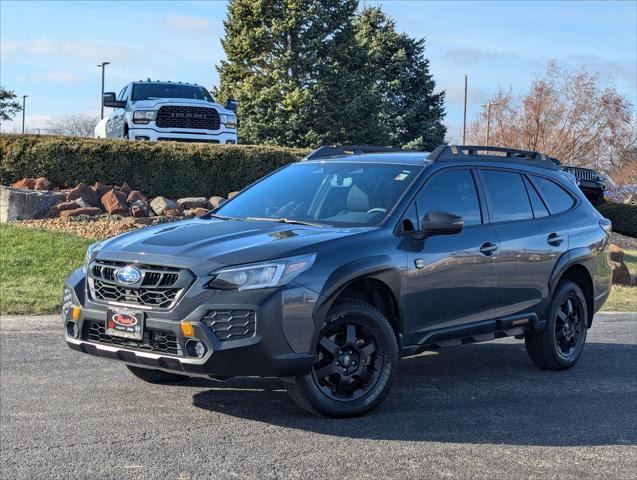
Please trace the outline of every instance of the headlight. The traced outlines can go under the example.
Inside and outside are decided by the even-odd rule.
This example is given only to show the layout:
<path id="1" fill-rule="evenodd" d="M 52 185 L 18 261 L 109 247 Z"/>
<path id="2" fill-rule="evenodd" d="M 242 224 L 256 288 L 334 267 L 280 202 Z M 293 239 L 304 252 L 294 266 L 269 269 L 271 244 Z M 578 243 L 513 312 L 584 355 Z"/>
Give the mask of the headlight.
<path id="1" fill-rule="evenodd" d="M 155 120 L 156 116 L 156 110 L 135 110 L 133 113 L 133 122 L 136 123 L 146 124 L 150 122 Z"/>
<path id="2" fill-rule="evenodd" d="M 282 286 L 290 282 L 300 274 L 310 268 L 315 260 L 316 254 L 305 255 L 244 266 L 238 267 L 225 268 L 211 273 L 214 277 L 207 285 L 210 288 L 225 289 L 248 290 Z"/>
<path id="3" fill-rule="evenodd" d="M 232 129 L 236 128 L 236 116 L 232 114 L 224 114 L 220 116 L 223 124 L 224 123 L 227 128 L 231 128 Z"/>
<path id="4" fill-rule="evenodd" d="M 90 245 L 87 250 L 84 261 L 84 265 L 85 267 L 96 257 L 100 250 L 103 242 L 97 242 Z"/>

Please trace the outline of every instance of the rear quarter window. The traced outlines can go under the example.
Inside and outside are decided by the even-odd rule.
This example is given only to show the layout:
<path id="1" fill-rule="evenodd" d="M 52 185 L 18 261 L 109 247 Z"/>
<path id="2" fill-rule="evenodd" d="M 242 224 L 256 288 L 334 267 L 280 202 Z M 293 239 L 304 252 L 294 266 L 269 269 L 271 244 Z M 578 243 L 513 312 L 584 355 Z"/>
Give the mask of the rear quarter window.
<path id="1" fill-rule="evenodd" d="M 541 195 L 551 214 L 558 214 L 570 209 L 574 205 L 575 201 L 571 195 L 562 187 L 551 180 L 539 176 L 531 175 L 532 181 Z"/>

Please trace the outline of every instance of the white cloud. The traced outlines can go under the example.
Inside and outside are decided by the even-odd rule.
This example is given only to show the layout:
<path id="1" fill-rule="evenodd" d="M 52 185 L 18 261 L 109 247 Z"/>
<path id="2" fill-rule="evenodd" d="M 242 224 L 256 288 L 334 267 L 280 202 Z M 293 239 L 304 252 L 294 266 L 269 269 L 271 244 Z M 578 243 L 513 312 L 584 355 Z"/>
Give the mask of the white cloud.
<path id="1" fill-rule="evenodd" d="M 27 114 L 25 118 L 25 129 L 27 133 L 45 133 L 47 123 L 52 117 L 45 115 L 29 115 Z M 5 133 L 21 133 L 22 129 L 22 114 L 18 113 L 12 121 L 6 121 L 0 122 L 0 132 Z M 28 103 L 27 105 L 27 111 L 28 109 Z"/>
<path id="2" fill-rule="evenodd" d="M 2 42 L 0 51 L 2 56 L 7 56 L 13 54 L 26 54 L 36 56 L 67 56 L 81 60 L 90 60 L 98 62 L 105 60 L 111 61 L 116 60 L 122 60 L 130 57 L 131 53 L 129 49 L 125 47 L 116 45 L 108 45 L 85 42 L 54 42 L 50 40 L 41 38 L 26 42 Z"/>
<path id="3" fill-rule="evenodd" d="M 212 24 L 208 18 L 174 14 L 172 14 L 167 17 L 166 23 L 169 28 L 182 31 L 209 30 Z"/>

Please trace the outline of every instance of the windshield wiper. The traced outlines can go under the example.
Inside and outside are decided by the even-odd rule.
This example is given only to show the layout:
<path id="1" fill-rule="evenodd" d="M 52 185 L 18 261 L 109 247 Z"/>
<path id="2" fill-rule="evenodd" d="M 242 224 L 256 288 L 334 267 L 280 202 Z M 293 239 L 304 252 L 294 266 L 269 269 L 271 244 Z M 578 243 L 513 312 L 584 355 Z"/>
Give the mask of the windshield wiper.
<path id="1" fill-rule="evenodd" d="M 281 218 L 259 217 L 246 217 L 247 220 L 260 221 L 267 221 L 280 223 L 293 224 L 307 225 L 308 226 L 323 227 L 324 225 L 319 224 L 305 221 L 285 218 Z"/>
<path id="2" fill-rule="evenodd" d="M 214 213 L 208 213 L 209 216 L 212 217 L 223 220 L 242 220 L 239 218 L 231 217 L 218 214 Z"/>

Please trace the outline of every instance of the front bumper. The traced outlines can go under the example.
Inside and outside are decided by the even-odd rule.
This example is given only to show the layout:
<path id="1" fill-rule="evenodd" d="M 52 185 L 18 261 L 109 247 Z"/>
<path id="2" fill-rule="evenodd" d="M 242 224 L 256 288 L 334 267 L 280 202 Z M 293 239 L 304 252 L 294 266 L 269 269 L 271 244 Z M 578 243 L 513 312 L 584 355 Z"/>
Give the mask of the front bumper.
<path id="1" fill-rule="evenodd" d="M 284 289 L 256 292 L 219 292 L 195 289 L 195 284 L 171 311 L 145 311 L 145 330 L 167 332 L 173 335 L 181 346 L 181 354 L 167 354 L 147 349 L 94 341 L 87 332 L 95 322 L 105 325 L 108 308 L 117 308 L 92 300 L 87 290 L 85 272 L 80 268 L 65 281 L 65 288 L 70 295 L 72 305 L 80 307 L 80 313 L 76 320 L 72 320 L 72 308 L 63 309 L 62 316 L 65 324 L 76 321 L 79 333 L 77 338 L 70 337 L 65 327 L 65 340 L 71 349 L 88 354 L 144 367 L 166 370 L 189 375 L 220 377 L 245 376 L 280 377 L 291 377 L 308 373 L 315 359 L 311 347 L 315 333 L 312 311 L 317 297 L 313 292 L 301 286 L 289 285 Z M 246 309 L 256 311 L 256 328 L 253 336 L 226 341 L 220 340 L 202 320 L 209 310 Z M 181 327 L 182 320 L 190 322 L 194 329 L 194 337 L 205 345 L 207 353 L 201 358 L 189 356 L 184 344 L 191 338 L 183 335 Z"/>
<path id="2" fill-rule="evenodd" d="M 172 129 L 162 129 L 151 126 L 145 125 L 143 126 L 136 126 L 129 130 L 129 138 L 133 140 L 142 140 L 151 141 L 166 140 L 175 141 L 200 142 L 226 144 L 237 144 L 237 136 L 236 131 L 223 130 L 218 132 L 205 130 L 183 129 L 176 130 Z"/>

